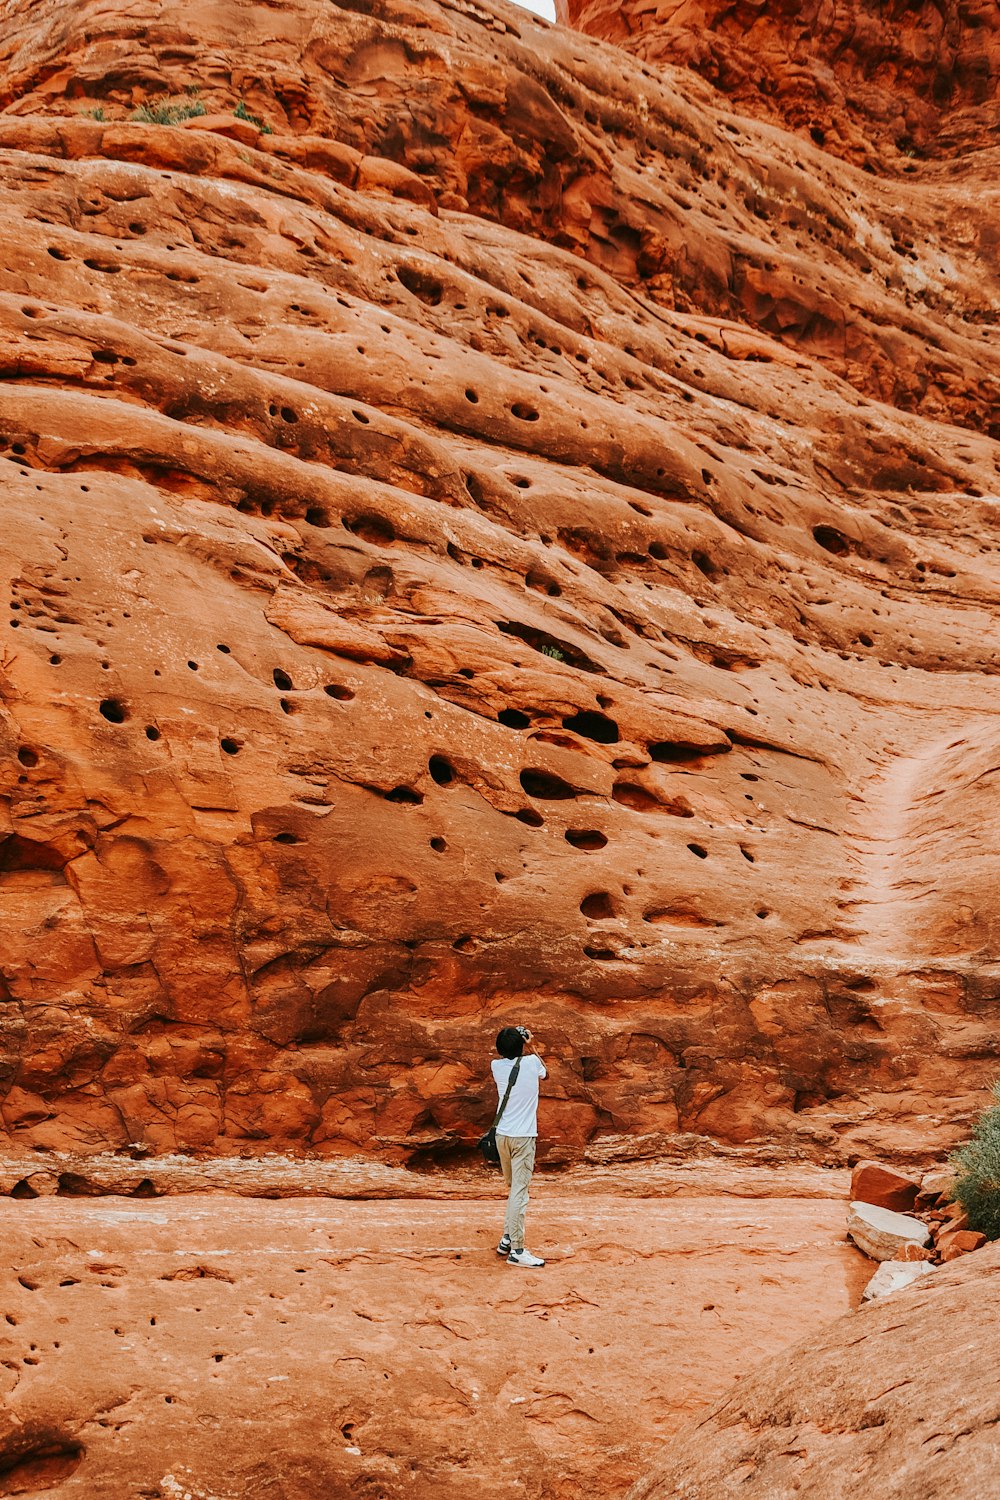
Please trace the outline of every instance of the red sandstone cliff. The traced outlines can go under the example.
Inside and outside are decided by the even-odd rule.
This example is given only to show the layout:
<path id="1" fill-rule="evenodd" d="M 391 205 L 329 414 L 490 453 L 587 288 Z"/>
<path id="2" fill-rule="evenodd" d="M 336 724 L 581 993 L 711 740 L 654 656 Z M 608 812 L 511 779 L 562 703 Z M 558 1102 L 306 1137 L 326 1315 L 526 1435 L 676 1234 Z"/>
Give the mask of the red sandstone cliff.
<path id="1" fill-rule="evenodd" d="M 498 1022 L 528 1016 L 557 1056 L 544 1128 L 565 1154 L 600 1136 L 692 1131 L 734 1142 L 771 1140 L 830 1159 L 864 1147 L 918 1152 L 951 1139 L 995 1069 L 999 916 L 989 823 L 998 782 L 997 307 L 995 172 L 989 150 L 887 176 L 858 170 L 772 123 L 743 118 L 694 73 L 656 65 L 502 6 L 387 0 L 355 10 L 301 0 L 274 7 L 139 0 L 130 7 L 20 0 L 0 19 L 3 575 L 10 600 L 0 668 L 0 1006 L 4 1129 L 22 1145 L 387 1153 L 419 1161 L 474 1135 L 485 1110 L 484 1051 Z M 207 114 L 175 126 L 131 122 L 137 105 L 197 100 Z"/>
<path id="2" fill-rule="evenodd" d="M 1000 121 L 998 82 L 1000 58 L 1000 13 L 991 0 L 922 0 L 905 4 L 866 0 L 629 0 L 555 0 L 561 19 L 623 46 L 647 63 L 680 65 L 691 68 L 748 113 L 802 133 L 832 152 L 867 166 L 912 173 L 912 158 L 945 158 L 995 144 Z"/>

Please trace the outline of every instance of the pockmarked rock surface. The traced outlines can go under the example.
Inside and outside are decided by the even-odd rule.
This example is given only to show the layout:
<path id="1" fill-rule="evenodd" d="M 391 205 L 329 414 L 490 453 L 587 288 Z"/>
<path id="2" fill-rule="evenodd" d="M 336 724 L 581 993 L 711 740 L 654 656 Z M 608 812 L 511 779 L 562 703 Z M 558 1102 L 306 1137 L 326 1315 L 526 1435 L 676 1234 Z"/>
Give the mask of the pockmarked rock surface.
<path id="1" fill-rule="evenodd" d="M 985 1334 L 1000 1312 L 1000 1246 L 994 1246 L 954 1266 L 938 1269 L 913 1286 L 871 1304 L 737 1382 L 729 1396 L 671 1440 L 669 1463 L 629 1491 L 629 1500 L 796 1500 L 807 1493 L 811 1500 L 905 1500 L 916 1493 L 928 1500 L 952 1500 L 989 1494 L 996 1484 L 997 1423 L 1000 1418 L 1000 1343 Z"/>
<path id="2" fill-rule="evenodd" d="M 867 1274 L 861 1257 L 841 1240 L 842 1205 L 834 1199 L 741 1201 L 714 1196 L 637 1205 L 604 1192 L 550 1197 L 543 1186 L 532 1203 L 532 1240 L 549 1260 L 538 1274 L 511 1269 L 495 1255 L 503 1202 L 251 1202 L 219 1194 L 161 1201 L 59 1199 L 0 1203 L 4 1246 L 0 1426 L 0 1490 L 77 1500 L 238 1496 L 240 1500 L 312 1500 L 360 1495 L 455 1500 L 570 1500 L 583 1493 L 618 1495 L 652 1464 L 661 1440 L 756 1361 L 824 1324 L 855 1302 Z"/>
<path id="3" fill-rule="evenodd" d="M 962 1134 L 996 1068 L 999 918 L 996 850 L 978 834 L 996 804 L 999 695 L 996 167 L 990 151 L 861 171 L 770 117 L 757 122 L 692 71 L 658 64 L 489 1 L 189 5 L 185 0 L 10 0 L 0 17 L 0 292 L 3 639 L 0 649 L 0 1112 L 12 1150 L 355 1154 L 420 1165 L 467 1149 L 491 1109 L 484 1058 L 497 1025 L 527 1018 L 555 1058 L 543 1119 L 550 1163 L 574 1159 L 607 1135 L 771 1143 L 816 1161 L 940 1155 Z M 985 110 L 995 79 L 983 24 Z M 913 74 L 921 109 L 947 111 Z M 780 31 L 783 8 L 753 8 Z"/>

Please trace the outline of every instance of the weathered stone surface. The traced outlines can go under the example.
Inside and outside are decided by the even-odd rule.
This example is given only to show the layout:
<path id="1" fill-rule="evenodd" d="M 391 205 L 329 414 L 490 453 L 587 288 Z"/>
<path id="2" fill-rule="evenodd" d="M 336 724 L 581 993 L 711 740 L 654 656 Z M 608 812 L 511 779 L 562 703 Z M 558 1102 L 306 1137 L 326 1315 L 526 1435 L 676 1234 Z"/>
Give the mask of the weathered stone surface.
<path id="1" fill-rule="evenodd" d="M 904 1213 L 913 1208 L 921 1188 L 921 1183 L 878 1162 L 859 1161 L 852 1171 L 851 1199 Z"/>
<path id="2" fill-rule="evenodd" d="M 898 1258 L 903 1247 L 911 1243 L 923 1247 L 931 1242 L 931 1232 L 921 1220 L 862 1202 L 851 1202 L 849 1206 L 847 1234 L 865 1254 L 878 1261 L 889 1261 Z"/>
<path id="3" fill-rule="evenodd" d="M 315 1500 L 359 1494 L 390 1500 L 560 1500 L 580 1494 L 618 1495 L 650 1465 L 661 1440 L 758 1359 L 827 1322 L 856 1301 L 865 1273 L 861 1257 L 838 1239 L 840 1207 L 835 1201 L 749 1203 L 713 1196 L 641 1205 L 596 1191 L 550 1199 L 547 1184 L 537 1183 L 531 1208 L 532 1239 L 549 1259 L 538 1275 L 511 1271 L 495 1254 L 503 1207 L 495 1187 L 492 1202 L 250 1202 L 221 1195 L 150 1201 L 52 1199 L 0 1205 L 5 1252 L 0 1377 L 0 1492 L 41 1494 L 40 1451 L 48 1453 L 45 1490 L 64 1500 L 184 1500 Z"/>
<path id="4" fill-rule="evenodd" d="M 157 0 L 12 0 L 0 16 L 0 451 L 5 459 L 0 571 L 8 597 L 0 662 L 0 1079 L 3 1131 L 17 1149 L 370 1154 L 420 1165 L 459 1156 L 489 1117 L 485 1059 L 497 1024 L 527 1015 L 554 1057 L 542 1125 L 550 1162 L 576 1158 L 607 1134 L 658 1142 L 678 1129 L 734 1144 L 767 1141 L 823 1161 L 941 1154 L 961 1135 L 995 1071 L 1000 933 L 995 850 L 976 835 L 995 805 L 997 689 L 995 524 L 1000 363 L 993 160 L 971 156 L 896 179 L 858 171 L 772 124 L 737 117 L 703 81 L 500 7 L 377 0 L 360 10 L 304 0 L 273 6 Z M 206 115 L 170 126 L 132 122 L 139 105 L 193 106 Z"/>
<path id="5" fill-rule="evenodd" d="M 910 1285 L 934 1269 L 926 1260 L 920 1261 L 903 1259 L 884 1261 L 868 1282 L 862 1294 L 862 1301 L 869 1301 L 889 1295 Z"/>
<path id="6" fill-rule="evenodd" d="M 954 1266 L 941 1269 L 898 1296 L 878 1300 L 813 1336 L 808 1343 L 742 1378 L 725 1398 L 670 1440 L 668 1463 L 629 1492 L 629 1500 L 792 1500 L 808 1494 L 810 1500 L 906 1500 L 916 1494 L 927 1500 L 986 1495 L 995 1487 L 1000 1341 L 987 1335 L 1000 1313 L 1000 1247 L 992 1247 Z"/>
<path id="7" fill-rule="evenodd" d="M 306 1159 L 269 1153 L 199 1159 L 190 1156 L 141 1152 L 76 1154 L 24 1152 L 0 1157 L 0 1194 L 27 1199 L 44 1194 L 147 1197 L 211 1193 L 268 1198 L 335 1197 L 339 1199 L 479 1199 L 495 1197 L 499 1177 L 481 1163 L 417 1173 L 364 1156 Z M 738 1199 L 843 1199 L 847 1173 L 804 1164 L 784 1164 L 761 1159 L 760 1153 L 714 1147 L 710 1155 L 685 1154 L 675 1143 L 665 1142 L 652 1160 L 634 1160 L 625 1141 L 613 1153 L 606 1138 L 598 1149 L 587 1150 L 585 1163 L 568 1167 L 546 1179 L 547 1194 L 605 1192 L 610 1181 L 624 1198 L 729 1196 Z"/>
<path id="8" fill-rule="evenodd" d="M 611 38 L 645 61 L 679 63 L 693 69 L 749 114 L 769 119 L 850 160 L 898 173 L 913 172 L 917 161 L 991 144 L 1000 117 L 996 85 L 1000 66 L 1000 13 L 988 0 L 919 0 L 901 9 L 868 4 L 863 0 L 790 0 L 742 5 L 729 0 L 699 0 L 651 5 L 639 0 L 555 0 L 559 14 L 596 35 Z"/>

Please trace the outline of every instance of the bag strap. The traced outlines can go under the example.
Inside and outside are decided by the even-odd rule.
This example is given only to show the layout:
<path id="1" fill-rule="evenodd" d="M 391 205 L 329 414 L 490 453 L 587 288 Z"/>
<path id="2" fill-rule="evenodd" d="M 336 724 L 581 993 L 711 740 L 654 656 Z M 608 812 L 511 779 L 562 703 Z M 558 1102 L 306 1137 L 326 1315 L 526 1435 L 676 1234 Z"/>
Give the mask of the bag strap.
<path id="1" fill-rule="evenodd" d="M 511 1072 L 505 1093 L 491 1128 L 495 1131 L 502 1117 L 518 1075 L 521 1060 L 521 1057 L 518 1057 Z"/>

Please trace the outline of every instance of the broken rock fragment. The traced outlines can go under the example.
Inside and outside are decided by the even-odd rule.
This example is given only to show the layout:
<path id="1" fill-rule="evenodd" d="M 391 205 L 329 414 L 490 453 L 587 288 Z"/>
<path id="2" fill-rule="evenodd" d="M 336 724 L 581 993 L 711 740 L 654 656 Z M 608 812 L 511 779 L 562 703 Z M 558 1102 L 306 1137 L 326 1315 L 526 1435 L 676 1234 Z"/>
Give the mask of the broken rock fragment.
<path id="1" fill-rule="evenodd" d="M 898 1212 L 905 1213 L 913 1209 L 920 1188 L 920 1183 L 889 1167 L 875 1161 L 863 1160 L 857 1163 L 852 1172 L 851 1199 Z"/>
<path id="2" fill-rule="evenodd" d="M 881 1264 L 868 1283 L 862 1295 L 862 1302 L 870 1301 L 890 1294 L 904 1288 L 933 1270 L 933 1266 L 925 1261 L 886 1260 Z"/>
<path id="3" fill-rule="evenodd" d="M 885 1262 L 900 1259 L 900 1253 L 907 1244 L 925 1246 L 930 1242 L 931 1236 L 927 1226 L 918 1219 L 859 1201 L 852 1201 L 849 1208 L 847 1233 L 857 1246 L 872 1259 Z"/>

